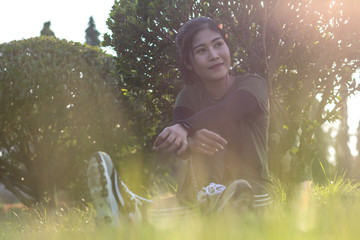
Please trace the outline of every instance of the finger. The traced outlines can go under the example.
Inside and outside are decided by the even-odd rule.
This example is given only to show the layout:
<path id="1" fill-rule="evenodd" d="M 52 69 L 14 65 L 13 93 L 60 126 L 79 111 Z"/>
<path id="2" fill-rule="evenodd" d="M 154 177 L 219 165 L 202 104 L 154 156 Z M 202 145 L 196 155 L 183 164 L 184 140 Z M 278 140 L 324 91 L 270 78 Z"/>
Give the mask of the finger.
<path id="1" fill-rule="evenodd" d="M 201 144 L 201 148 L 207 151 L 215 152 L 218 150 L 216 148 L 211 145 L 204 142 L 204 143 Z"/>
<path id="2" fill-rule="evenodd" d="M 160 145 L 163 141 L 165 141 L 170 133 L 167 129 L 164 129 L 159 135 L 156 139 L 154 143 L 154 147 L 156 147 Z"/>
<path id="3" fill-rule="evenodd" d="M 164 141 L 152 149 L 154 149 L 156 151 L 164 151 L 168 149 L 173 143 L 175 140 L 175 138 L 173 136 L 169 135 Z"/>
<path id="4" fill-rule="evenodd" d="M 205 136 L 214 140 L 217 140 L 225 143 L 226 145 L 227 143 L 226 139 L 225 139 L 218 134 L 212 131 L 205 129 L 203 129 L 198 132 L 202 134 L 202 135 L 206 135 Z"/>
<path id="5" fill-rule="evenodd" d="M 212 140 L 205 137 L 203 138 L 198 142 L 201 143 L 201 147 L 205 148 L 205 149 L 213 151 L 217 151 L 223 149 L 224 147 L 220 144 Z"/>
<path id="6" fill-rule="evenodd" d="M 200 147 L 198 146 L 194 148 L 195 151 L 206 155 L 211 156 L 215 154 L 216 152 L 217 151 L 208 150 L 201 146 Z"/>
<path id="7" fill-rule="evenodd" d="M 224 145 L 221 144 L 215 141 L 211 141 L 209 144 L 209 145 L 218 150 L 223 150 L 224 149 Z"/>
<path id="8" fill-rule="evenodd" d="M 172 152 L 177 149 L 179 148 L 182 143 L 182 140 L 180 139 L 174 139 L 174 141 L 169 145 L 167 149 L 164 149 L 164 152 Z"/>
<path id="9" fill-rule="evenodd" d="M 205 132 L 204 130 L 204 135 L 210 139 L 211 139 L 219 144 L 223 146 L 227 145 L 227 140 L 222 137 L 218 134 L 214 132 L 207 130 Z"/>
<path id="10" fill-rule="evenodd" d="M 185 152 L 188 147 L 188 143 L 185 139 L 185 142 L 184 140 L 180 148 L 177 152 L 178 157 L 179 156 L 183 153 Z"/>
<path id="11" fill-rule="evenodd" d="M 195 150 L 197 152 L 198 152 L 208 155 L 213 155 L 219 150 L 217 149 L 212 147 L 204 143 L 201 144 L 197 143 L 195 147 L 192 149 Z"/>
<path id="12" fill-rule="evenodd" d="M 224 149 L 224 146 L 211 139 L 204 135 L 199 135 L 197 138 L 197 144 L 203 146 L 201 147 L 205 147 L 207 150 L 216 151 L 223 149 Z"/>

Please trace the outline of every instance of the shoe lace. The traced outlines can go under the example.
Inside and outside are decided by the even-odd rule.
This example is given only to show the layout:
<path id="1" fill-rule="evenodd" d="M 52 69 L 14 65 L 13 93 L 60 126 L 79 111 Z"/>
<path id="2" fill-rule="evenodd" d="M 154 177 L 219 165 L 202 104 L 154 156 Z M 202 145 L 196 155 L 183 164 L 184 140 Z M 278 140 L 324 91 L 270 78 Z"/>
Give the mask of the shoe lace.
<path id="1" fill-rule="evenodd" d="M 207 197 L 220 194 L 221 193 L 226 189 L 226 186 L 222 185 L 223 184 L 210 183 L 208 186 L 204 187 L 199 191 L 197 196 L 198 200 L 198 201 L 202 202 L 205 201 Z"/>
<path id="2" fill-rule="evenodd" d="M 148 199 L 141 197 L 131 191 L 130 190 L 127 186 L 123 181 L 120 181 L 121 185 L 122 185 L 126 192 L 129 196 L 131 200 L 135 202 L 136 206 L 137 204 L 142 205 L 144 200 L 146 202 L 152 203 L 152 201 Z"/>
<path id="3" fill-rule="evenodd" d="M 134 223 L 138 223 L 142 222 L 142 214 L 140 208 L 141 204 L 142 206 L 144 202 L 147 202 L 152 203 L 152 201 L 148 199 L 141 197 L 131 191 L 124 182 L 120 180 L 120 183 L 125 191 L 128 195 L 130 199 L 133 203 L 133 206 L 134 208 L 132 212 L 129 212 L 129 217 Z"/>

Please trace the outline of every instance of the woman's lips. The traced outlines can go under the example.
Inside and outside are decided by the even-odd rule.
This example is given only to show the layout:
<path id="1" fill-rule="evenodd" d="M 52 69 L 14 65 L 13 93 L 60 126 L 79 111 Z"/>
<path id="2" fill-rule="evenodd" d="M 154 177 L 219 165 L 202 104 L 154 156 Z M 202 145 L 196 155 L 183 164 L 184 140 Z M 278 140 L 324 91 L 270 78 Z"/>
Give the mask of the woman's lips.
<path id="1" fill-rule="evenodd" d="M 220 63 L 218 64 L 213 65 L 208 69 L 214 70 L 220 68 L 223 64 L 224 63 Z"/>

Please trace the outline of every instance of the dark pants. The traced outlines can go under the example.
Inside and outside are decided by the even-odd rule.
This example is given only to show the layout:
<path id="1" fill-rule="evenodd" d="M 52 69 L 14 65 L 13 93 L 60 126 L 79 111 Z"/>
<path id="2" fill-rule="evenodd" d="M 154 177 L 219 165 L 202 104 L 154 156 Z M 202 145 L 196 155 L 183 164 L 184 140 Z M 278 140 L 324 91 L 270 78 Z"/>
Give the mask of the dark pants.
<path id="1" fill-rule="evenodd" d="M 183 172 L 182 177 L 180 177 L 179 182 L 178 198 L 183 202 L 192 202 L 197 201 L 197 194 L 202 188 L 207 186 L 211 183 L 224 184 L 222 185 L 229 186 L 233 182 L 240 179 L 243 179 L 249 182 L 255 195 L 262 195 L 267 193 L 266 187 L 267 183 L 266 181 L 247 176 L 240 174 L 231 174 L 231 166 L 227 165 L 225 159 L 225 150 L 223 150 L 218 152 L 215 156 L 211 157 L 198 154 L 192 154 L 191 158 L 185 162 L 182 170 Z"/>

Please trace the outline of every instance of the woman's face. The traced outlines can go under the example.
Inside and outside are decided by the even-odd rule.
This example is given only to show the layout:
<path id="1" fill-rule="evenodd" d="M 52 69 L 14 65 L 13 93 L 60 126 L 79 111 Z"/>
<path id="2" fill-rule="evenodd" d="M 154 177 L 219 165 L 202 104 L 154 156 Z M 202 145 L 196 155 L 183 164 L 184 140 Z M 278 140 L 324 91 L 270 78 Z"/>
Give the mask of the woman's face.
<path id="1" fill-rule="evenodd" d="M 190 64 L 187 65 L 188 68 L 196 73 L 204 82 L 213 82 L 220 81 L 226 77 L 229 71 L 230 65 L 230 52 L 229 48 L 222 37 L 221 34 L 208 28 L 200 31 L 194 36 L 192 43 L 192 47 L 190 55 Z"/>

